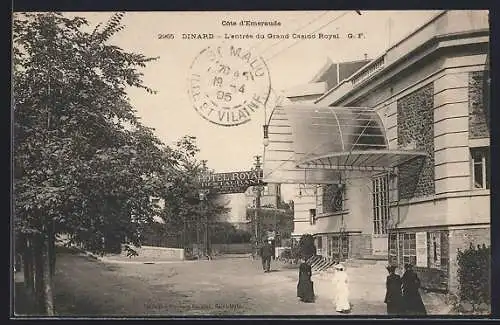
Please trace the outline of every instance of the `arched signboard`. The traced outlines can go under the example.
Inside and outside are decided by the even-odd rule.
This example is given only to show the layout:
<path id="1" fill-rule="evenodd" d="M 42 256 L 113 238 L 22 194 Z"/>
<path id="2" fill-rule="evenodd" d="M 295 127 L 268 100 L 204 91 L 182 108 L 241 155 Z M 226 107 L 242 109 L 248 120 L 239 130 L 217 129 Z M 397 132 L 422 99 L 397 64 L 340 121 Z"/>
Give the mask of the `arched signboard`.
<path id="1" fill-rule="evenodd" d="M 213 194 L 221 194 L 244 193 L 250 186 L 265 185 L 262 181 L 263 175 L 263 171 L 249 170 L 251 171 L 245 171 L 222 173 L 217 173 L 205 175 L 199 178 L 200 187 L 208 191 Z"/>

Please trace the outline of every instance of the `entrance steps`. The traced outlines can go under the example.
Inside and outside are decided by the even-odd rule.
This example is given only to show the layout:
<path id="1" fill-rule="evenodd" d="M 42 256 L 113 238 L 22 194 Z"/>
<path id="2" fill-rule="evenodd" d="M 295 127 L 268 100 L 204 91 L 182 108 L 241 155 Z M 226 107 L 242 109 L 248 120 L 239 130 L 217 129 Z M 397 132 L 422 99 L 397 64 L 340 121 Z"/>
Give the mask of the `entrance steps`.
<path id="1" fill-rule="evenodd" d="M 343 262 L 346 267 L 353 268 L 357 268 L 365 266 L 382 267 L 384 270 L 387 265 L 387 259 L 383 257 L 369 256 L 370 257 L 358 258 L 351 258 Z M 324 256 L 317 255 L 312 257 L 307 260 L 307 263 L 310 264 L 313 271 L 323 271 L 329 268 L 334 266 L 337 262 L 335 260 Z"/>
<path id="2" fill-rule="evenodd" d="M 317 271 L 320 272 L 334 266 L 336 263 L 335 261 L 329 258 L 318 255 L 312 257 L 307 260 L 307 263 L 310 265 L 313 272 Z"/>

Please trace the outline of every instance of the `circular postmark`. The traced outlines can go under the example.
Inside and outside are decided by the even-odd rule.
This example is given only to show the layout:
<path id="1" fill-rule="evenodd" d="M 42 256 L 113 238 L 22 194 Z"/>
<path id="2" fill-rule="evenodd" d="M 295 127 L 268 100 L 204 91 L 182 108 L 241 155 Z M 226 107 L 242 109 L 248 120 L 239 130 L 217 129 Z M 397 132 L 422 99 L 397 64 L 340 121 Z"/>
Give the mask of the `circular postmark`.
<path id="1" fill-rule="evenodd" d="M 236 126 L 249 122 L 254 114 L 265 106 L 271 90 L 269 72 L 264 60 L 241 47 L 224 44 L 219 46 L 210 46 L 201 51 L 195 58 L 191 65 L 188 85 L 190 94 L 195 110 L 205 119 L 215 124 L 225 126 Z"/>

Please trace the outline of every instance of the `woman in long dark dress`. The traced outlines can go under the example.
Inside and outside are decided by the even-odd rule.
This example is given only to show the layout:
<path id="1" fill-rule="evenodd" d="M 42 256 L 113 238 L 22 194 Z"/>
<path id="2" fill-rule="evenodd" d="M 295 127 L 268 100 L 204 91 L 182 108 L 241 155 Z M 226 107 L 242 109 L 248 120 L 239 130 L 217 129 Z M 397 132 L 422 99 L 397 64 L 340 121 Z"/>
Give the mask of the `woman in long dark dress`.
<path id="1" fill-rule="evenodd" d="M 384 301 L 387 307 L 387 315 L 398 315 L 402 313 L 401 308 L 401 277 L 395 273 L 396 266 L 390 265 L 387 268 L 389 274 L 386 279 L 386 293 Z"/>
<path id="2" fill-rule="evenodd" d="M 299 269 L 299 280 L 297 286 L 297 297 L 299 297 L 301 301 L 306 302 L 314 302 L 314 294 L 313 283 L 311 280 L 312 273 L 311 266 L 304 261 L 306 260 L 302 260 Z"/>
<path id="3" fill-rule="evenodd" d="M 417 275 L 413 270 L 413 266 L 410 264 L 405 264 L 405 271 L 401 279 L 402 285 L 402 298 L 403 306 L 405 314 L 410 315 L 426 315 L 427 313 L 418 289 L 420 288 L 420 281 Z"/>

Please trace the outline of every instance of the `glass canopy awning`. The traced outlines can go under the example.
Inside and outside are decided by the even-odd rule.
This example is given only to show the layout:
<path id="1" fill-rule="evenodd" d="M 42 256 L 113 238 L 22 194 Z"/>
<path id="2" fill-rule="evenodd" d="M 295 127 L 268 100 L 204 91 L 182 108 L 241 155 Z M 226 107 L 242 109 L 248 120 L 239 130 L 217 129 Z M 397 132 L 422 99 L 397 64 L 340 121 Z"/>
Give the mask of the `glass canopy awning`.
<path id="1" fill-rule="evenodd" d="M 291 150 L 295 167 L 299 169 L 346 170 L 358 170 L 383 171 L 390 170 L 408 161 L 427 156 L 425 152 L 401 149 L 394 150 L 390 149 L 382 121 L 377 112 L 373 108 L 355 107 L 326 107 L 309 104 L 292 104 L 277 108 L 281 112 L 276 123 L 282 123 L 285 119 L 290 128 Z M 271 159 L 273 156 L 273 134 L 270 132 L 270 144 L 269 148 Z M 273 126 L 273 118 L 270 119 L 270 130 Z"/>
<path id="2" fill-rule="evenodd" d="M 297 162 L 297 167 L 306 169 L 317 168 L 343 170 L 356 170 L 361 171 L 365 170 L 372 171 L 389 171 L 413 159 L 426 156 L 426 153 L 391 150 L 366 150 L 364 151 L 360 151 L 333 153 L 322 156 L 309 158 Z"/>

